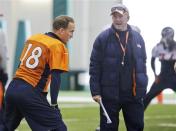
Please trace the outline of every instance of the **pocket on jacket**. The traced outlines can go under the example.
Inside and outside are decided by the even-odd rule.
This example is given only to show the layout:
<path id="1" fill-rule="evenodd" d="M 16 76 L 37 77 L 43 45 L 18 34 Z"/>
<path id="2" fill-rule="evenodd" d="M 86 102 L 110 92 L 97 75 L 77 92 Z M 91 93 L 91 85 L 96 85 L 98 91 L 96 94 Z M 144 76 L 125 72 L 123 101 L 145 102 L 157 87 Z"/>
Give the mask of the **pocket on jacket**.
<path id="1" fill-rule="evenodd" d="M 138 99 L 142 98 L 146 95 L 146 91 L 148 82 L 148 78 L 146 74 L 142 73 L 138 73 L 136 76 L 136 98 Z"/>
<path id="2" fill-rule="evenodd" d="M 136 83 L 137 87 L 146 89 L 148 84 L 148 78 L 146 74 L 144 73 L 137 73 L 136 76 Z"/>
<path id="3" fill-rule="evenodd" d="M 136 94 L 135 98 L 138 99 L 144 98 L 144 97 L 146 94 L 146 89 L 144 88 L 139 88 L 141 87 L 137 88 L 136 89 Z"/>

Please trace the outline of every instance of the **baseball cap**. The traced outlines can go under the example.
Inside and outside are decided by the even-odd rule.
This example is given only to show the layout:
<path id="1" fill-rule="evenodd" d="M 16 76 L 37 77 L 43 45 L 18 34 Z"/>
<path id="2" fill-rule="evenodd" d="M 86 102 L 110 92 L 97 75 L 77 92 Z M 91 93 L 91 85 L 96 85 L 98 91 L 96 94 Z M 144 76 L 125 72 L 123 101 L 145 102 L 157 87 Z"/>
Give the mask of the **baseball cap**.
<path id="1" fill-rule="evenodd" d="M 122 15 L 126 12 L 129 14 L 129 10 L 128 9 L 125 5 L 121 4 L 118 4 L 114 6 L 111 8 L 111 15 L 116 12 Z"/>

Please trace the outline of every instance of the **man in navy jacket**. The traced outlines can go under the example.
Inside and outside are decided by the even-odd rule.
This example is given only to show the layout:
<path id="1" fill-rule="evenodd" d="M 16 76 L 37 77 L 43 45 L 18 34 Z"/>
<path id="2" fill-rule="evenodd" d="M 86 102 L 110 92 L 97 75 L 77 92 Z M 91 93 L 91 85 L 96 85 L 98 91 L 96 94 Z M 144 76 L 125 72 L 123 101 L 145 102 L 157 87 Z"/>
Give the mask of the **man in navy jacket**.
<path id="1" fill-rule="evenodd" d="M 123 115 L 126 125 L 128 131 L 143 131 L 144 125 L 144 117 L 143 102 L 143 98 L 145 94 L 148 81 L 146 70 L 146 56 L 145 45 L 143 39 L 139 33 L 133 30 L 127 23 L 129 19 L 129 12 L 126 6 L 119 4 L 112 7 L 111 10 L 112 22 L 112 26 L 106 30 L 99 34 L 94 43 L 93 48 L 91 55 L 90 62 L 90 71 L 89 69 L 90 77 L 90 87 L 92 96 L 95 101 L 99 103 L 101 99 L 112 122 L 111 124 L 108 124 L 102 108 L 100 106 L 100 131 L 117 131 L 119 123 L 119 113 L 122 108 Z"/>

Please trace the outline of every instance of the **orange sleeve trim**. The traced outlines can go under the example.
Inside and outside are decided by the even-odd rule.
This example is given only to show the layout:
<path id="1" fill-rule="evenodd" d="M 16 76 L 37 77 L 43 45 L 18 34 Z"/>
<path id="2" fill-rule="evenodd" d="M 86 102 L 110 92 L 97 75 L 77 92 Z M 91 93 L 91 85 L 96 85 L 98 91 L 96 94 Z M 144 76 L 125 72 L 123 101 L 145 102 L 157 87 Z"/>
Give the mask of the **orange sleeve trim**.
<path id="1" fill-rule="evenodd" d="M 4 96 L 4 92 L 2 82 L 0 82 L 0 110 L 2 107 Z"/>
<path id="2" fill-rule="evenodd" d="M 136 96 L 136 82 L 135 69 L 133 69 L 133 96 Z"/>

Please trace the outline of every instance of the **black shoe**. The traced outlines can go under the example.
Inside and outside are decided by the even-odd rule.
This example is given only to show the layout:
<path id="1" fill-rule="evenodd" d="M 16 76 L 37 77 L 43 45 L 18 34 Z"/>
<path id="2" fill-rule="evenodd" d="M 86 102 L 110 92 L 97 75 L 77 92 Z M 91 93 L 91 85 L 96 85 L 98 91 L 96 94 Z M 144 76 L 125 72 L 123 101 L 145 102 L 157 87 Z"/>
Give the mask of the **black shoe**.
<path id="1" fill-rule="evenodd" d="M 95 131 L 100 131 L 100 126 L 98 126 Z"/>

